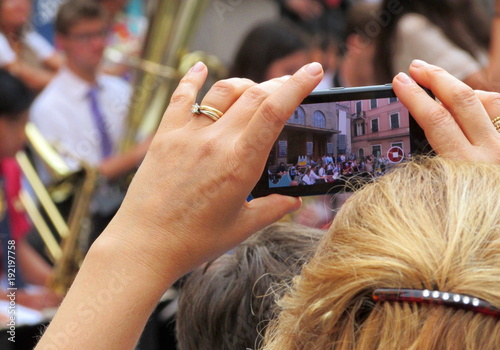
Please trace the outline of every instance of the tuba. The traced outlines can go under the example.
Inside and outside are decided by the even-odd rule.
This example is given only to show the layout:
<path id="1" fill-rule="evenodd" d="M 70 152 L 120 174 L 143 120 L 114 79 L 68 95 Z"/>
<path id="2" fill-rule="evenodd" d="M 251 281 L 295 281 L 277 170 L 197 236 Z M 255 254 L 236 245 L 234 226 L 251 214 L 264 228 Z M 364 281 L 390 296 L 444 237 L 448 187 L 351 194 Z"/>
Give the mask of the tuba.
<path id="1" fill-rule="evenodd" d="M 138 135 L 147 135 L 152 133 L 158 126 L 172 94 L 180 79 L 195 62 L 200 61 L 206 62 L 218 76 L 224 76 L 226 73 L 225 69 L 218 59 L 202 52 L 189 52 L 188 46 L 209 0 L 158 0 L 155 10 L 151 17 L 148 31 L 143 48 L 143 56 L 135 65 L 138 69 L 135 79 L 134 92 L 129 111 L 126 133 L 122 146 L 122 150 L 127 150 L 133 145 Z"/>
<path id="2" fill-rule="evenodd" d="M 84 258 L 87 239 L 90 229 L 90 202 L 95 190 L 98 177 L 97 170 L 81 163 L 81 170 L 71 171 L 61 156 L 43 137 L 34 125 L 28 124 L 26 128 L 29 148 L 37 157 L 41 159 L 56 182 L 48 187 L 44 185 L 35 170 L 27 152 L 18 152 L 17 160 L 33 191 L 22 191 L 20 199 L 44 243 L 47 254 L 54 265 L 54 273 L 50 287 L 59 294 L 64 295 L 72 283 Z M 181 77 L 196 61 L 203 60 L 220 76 L 225 76 L 225 68 L 217 58 L 198 52 L 188 53 L 188 45 L 206 5 L 209 0 L 157 0 L 156 6 L 150 18 L 141 58 L 135 59 L 121 58 L 115 59 L 136 69 L 133 97 L 130 106 L 125 135 L 121 148 L 122 152 L 130 149 L 140 135 L 151 134 L 157 127 L 174 89 Z M 61 206 L 69 200 L 71 204 Z M 61 208 L 67 208 L 65 214 Z"/>

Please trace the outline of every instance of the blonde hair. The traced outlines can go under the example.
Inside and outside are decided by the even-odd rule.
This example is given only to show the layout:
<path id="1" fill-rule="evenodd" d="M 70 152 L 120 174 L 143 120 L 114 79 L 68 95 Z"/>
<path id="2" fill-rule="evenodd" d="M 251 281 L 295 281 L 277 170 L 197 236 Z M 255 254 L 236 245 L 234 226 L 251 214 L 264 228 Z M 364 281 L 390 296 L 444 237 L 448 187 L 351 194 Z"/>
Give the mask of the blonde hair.
<path id="1" fill-rule="evenodd" d="M 472 295 L 500 308 L 500 167 L 496 165 L 472 163 L 434 158 L 421 162 L 412 162 L 370 184 L 349 199 L 340 211 L 316 254 L 294 281 L 293 287 L 279 303 L 281 310 L 278 320 L 272 324 L 267 332 L 265 349 L 498 349 L 500 342 L 500 321 L 494 317 L 441 305 L 404 302 L 374 302 L 371 296 L 376 288 L 407 288 L 437 290 Z"/>

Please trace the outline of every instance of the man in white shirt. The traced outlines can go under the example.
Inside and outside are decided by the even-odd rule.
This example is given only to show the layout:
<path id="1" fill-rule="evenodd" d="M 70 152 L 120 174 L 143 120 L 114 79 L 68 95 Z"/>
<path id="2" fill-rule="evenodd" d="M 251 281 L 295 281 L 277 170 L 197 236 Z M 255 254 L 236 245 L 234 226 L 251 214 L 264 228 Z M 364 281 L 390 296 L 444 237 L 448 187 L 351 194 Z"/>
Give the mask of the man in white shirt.
<path id="1" fill-rule="evenodd" d="M 306 170 L 305 174 L 302 178 L 303 183 L 304 182 L 308 185 L 312 185 L 316 183 L 316 180 L 321 179 L 314 171 L 316 167 L 310 168 L 309 166 Z"/>
<path id="2" fill-rule="evenodd" d="M 321 177 L 324 177 L 326 174 L 326 165 L 324 162 L 320 167 L 318 171 L 318 175 Z"/>
<path id="3" fill-rule="evenodd" d="M 98 74 L 99 65 L 106 45 L 107 27 L 106 16 L 100 5 L 92 1 L 70 0 L 60 6 L 56 20 L 56 42 L 66 55 L 66 64 L 34 102 L 30 116 L 31 120 L 48 140 L 61 154 L 72 168 L 76 169 L 84 163 L 96 168 L 103 178 L 113 180 L 133 170 L 143 158 L 149 145 L 149 139 L 141 143 L 126 153 L 118 154 L 118 147 L 122 138 L 132 89 L 125 81 L 117 77 Z M 101 185 L 97 189 L 98 198 L 93 199 L 93 211 L 107 218 L 113 215 L 121 200 L 121 196 L 116 194 L 116 190 L 110 191 L 110 185 Z"/>
<path id="4" fill-rule="evenodd" d="M 310 178 L 313 183 L 316 183 L 317 180 L 323 179 L 323 178 L 317 175 L 316 172 L 317 167 L 316 165 L 311 168 L 311 171 L 309 175 Z"/>

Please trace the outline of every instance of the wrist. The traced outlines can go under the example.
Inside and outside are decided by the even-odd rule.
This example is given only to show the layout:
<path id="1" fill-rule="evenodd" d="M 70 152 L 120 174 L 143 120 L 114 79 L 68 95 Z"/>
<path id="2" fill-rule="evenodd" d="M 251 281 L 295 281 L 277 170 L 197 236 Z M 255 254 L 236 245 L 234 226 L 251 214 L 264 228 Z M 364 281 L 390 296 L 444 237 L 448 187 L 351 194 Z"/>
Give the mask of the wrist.
<path id="1" fill-rule="evenodd" d="M 135 225 L 124 220 L 117 214 L 118 218 L 113 220 L 94 243 L 91 248 L 93 256 L 97 261 L 106 260 L 110 268 L 126 278 L 130 283 L 147 285 L 150 292 L 152 292 L 154 297 L 159 297 L 176 281 L 179 276 L 171 272 L 176 270 L 174 266 L 167 267 L 168 262 L 175 261 L 175 259 L 166 257 L 170 252 L 159 247 L 147 233 L 152 231 L 143 225 Z"/>

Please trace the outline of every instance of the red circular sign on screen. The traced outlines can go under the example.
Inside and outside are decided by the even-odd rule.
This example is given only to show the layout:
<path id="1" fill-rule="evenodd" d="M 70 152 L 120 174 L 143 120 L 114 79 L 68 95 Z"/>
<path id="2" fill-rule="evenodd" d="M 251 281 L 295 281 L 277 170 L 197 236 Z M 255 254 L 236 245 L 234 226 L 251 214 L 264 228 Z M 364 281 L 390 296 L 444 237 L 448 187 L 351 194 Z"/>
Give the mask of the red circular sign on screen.
<path id="1" fill-rule="evenodd" d="M 390 161 L 394 163 L 398 163 L 402 161 L 404 157 L 404 152 L 400 147 L 394 146 L 395 147 L 391 147 L 388 151 L 387 156 L 389 160 Z"/>

